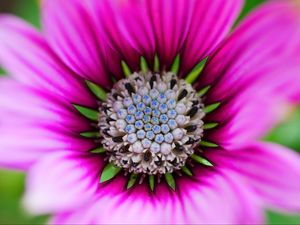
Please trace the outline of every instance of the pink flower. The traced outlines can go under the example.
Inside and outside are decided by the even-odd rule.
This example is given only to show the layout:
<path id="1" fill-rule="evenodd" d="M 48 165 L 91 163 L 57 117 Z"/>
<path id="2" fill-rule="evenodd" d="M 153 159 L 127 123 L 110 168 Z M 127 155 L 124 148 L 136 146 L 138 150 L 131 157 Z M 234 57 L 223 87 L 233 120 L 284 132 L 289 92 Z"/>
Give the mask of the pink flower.
<path id="1" fill-rule="evenodd" d="M 28 171 L 26 194 L 24 198 L 25 205 L 32 213 L 54 213 L 52 224 L 93 224 L 122 223 L 126 224 L 215 223 L 236 224 L 253 223 L 258 224 L 264 222 L 263 210 L 267 208 L 296 212 L 300 212 L 300 156 L 279 145 L 263 142 L 259 140 L 271 127 L 282 119 L 291 105 L 300 102 L 300 66 L 299 62 L 300 44 L 300 18 L 295 4 L 291 1 L 271 1 L 254 11 L 231 32 L 232 27 L 240 12 L 243 0 L 203 0 L 85 0 L 62 1 L 58 0 L 45 0 L 42 7 L 43 29 L 41 33 L 24 22 L 10 15 L 0 15 L 0 63 L 11 76 L 0 79 L 0 166 Z M 204 70 L 201 66 L 208 56 Z"/>

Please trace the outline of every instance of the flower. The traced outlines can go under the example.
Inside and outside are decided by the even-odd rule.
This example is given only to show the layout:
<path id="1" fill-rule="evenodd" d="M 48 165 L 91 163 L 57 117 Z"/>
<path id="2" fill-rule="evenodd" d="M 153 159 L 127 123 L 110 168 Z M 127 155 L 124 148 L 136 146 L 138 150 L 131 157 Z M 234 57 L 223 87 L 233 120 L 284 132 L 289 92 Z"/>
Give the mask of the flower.
<path id="1" fill-rule="evenodd" d="M 51 223 L 59 224 L 156 223 L 224 223 L 228 224 L 263 223 L 263 209 L 269 208 L 295 212 L 300 211 L 300 160 L 299 155 L 279 145 L 264 142 L 259 139 L 288 112 L 290 105 L 298 103 L 300 99 L 299 52 L 300 22 L 296 5 L 291 1 L 271 1 L 255 10 L 230 33 L 244 1 L 202 0 L 101 0 L 71 1 L 45 0 L 42 5 L 43 29 L 40 33 L 24 22 L 10 15 L 0 15 L 0 62 L 11 77 L 1 78 L 0 87 L 0 155 L 0 166 L 28 171 L 24 204 L 30 212 L 55 214 Z"/>

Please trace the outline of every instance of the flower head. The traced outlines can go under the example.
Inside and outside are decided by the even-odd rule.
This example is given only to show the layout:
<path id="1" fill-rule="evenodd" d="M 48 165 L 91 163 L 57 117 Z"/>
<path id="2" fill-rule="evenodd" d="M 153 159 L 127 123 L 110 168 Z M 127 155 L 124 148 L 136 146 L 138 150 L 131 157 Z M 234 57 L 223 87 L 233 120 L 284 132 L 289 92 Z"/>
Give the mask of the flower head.
<path id="1" fill-rule="evenodd" d="M 6 15 L 0 15 L 0 63 L 8 72 L 11 78 L 2 78 L 0 82 L 0 131 L 0 166 L 28 170 L 27 190 L 24 200 L 26 207 L 34 213 L 54 213 L 53 223 L 63 224 L 138 223 L 259 223 L 263 221 L 262 211 L 267 207 L 300 212 L 300 204 L 294 200 L 300 197 L 300 159 L 298 155 L 278 145 L 263 142 L 259 140 L 272 126 L 282 119 L 289 105 L 298 103 L 300 99 L 299 52 L 300 22 L 295 4 L 291 1 L 272 1 L 255 10 L 230 33 L 244 1 L 202 0 L 75 0 L 71 1 L 45 0 L 42 5 L 43 29 L 40 33 L 19 19 Z"/>
<path id="2" fill-rule="evenodd" d="M 99 127 L 103 138 L 103 145 L 109 156 L 109 161 L 113 163 L 116 167 L 124 168 L 131 173 L 147 175 L 153 175 L 171 173 L 180 169 L 186 164 L 186 160 L 194 153 L 194 148 L 199 145 L 203 132 L 203 123 L 202 119 L 204 115 L 201 99 L 191 85 L 182 80 L 178 80 L 175 74 L 153 74 L 149 72 L 148 74 L 133 74 L 127 79 L 123 79 L 116 84 L 108 98 L 100 107 Z"/>

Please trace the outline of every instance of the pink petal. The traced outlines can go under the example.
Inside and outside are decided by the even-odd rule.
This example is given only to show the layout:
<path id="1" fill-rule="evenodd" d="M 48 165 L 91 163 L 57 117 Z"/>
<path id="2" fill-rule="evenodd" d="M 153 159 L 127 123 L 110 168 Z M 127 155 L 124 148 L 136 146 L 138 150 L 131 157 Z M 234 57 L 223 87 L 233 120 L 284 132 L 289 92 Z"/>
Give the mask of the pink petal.
<path id="1" fill-rule="evenodd" d="M 52 94 L 46 94 L 10 80 L 2 78 L 0 84 L 0 129 L 1 133 L 0 138 L 0 166 L 7 166 L 15 168 L 25 169 L 41 156 L 50 151 L 67 149 L 72 150 L 86 151 L 93 148 L 94 144 L 79 137 L 79 131 L 88 130 L 90 126 L 74 109 L 70 108 L 69 103 L 62 99 L 58 101 Z"/>
<path id="2" fill-rule="evenodd" d="M 131 66 L 132 70 L 139 70 L 139 57 L 144 55 L 150 64 L 153 62 L 154 55 L 157 53 L 159 57 L 162 69 L 169 69 L 177 54 L 182 53 L 184 67 L 182 72 L 186 72 L 211 52 L 224 37 L 228 32 L 237 16 L 242 5 L 242 0 L 226 2 L 217 0 L 212 3 L 207 0 L 147 0 L 143 1 L 131 0 L 122 1 L 120 0 L 108 0 L 100 1 L 94 0 L 94 6 L 99 17 L 99 35 L 104 37 L 108 45 L 119 53 L 120 57 L 124 60 Z"/>
<path id="3" fill-rule="evenodd" d="M 96 105 L 92 97 L 82 81 L 81 81 L 61 63 L 53 53 L 43 38 L 34 28 L 17 18 L 7 15 L 0 15 L 0 65 L 4 67 L 14 78 L 28 85 L 40 88 L 52 92 L 69 101 L 75 103 L 81 102 L 79 103 L 86 105 Z"/>
<path id="4" fill-rule="evenodd" d="M 241 181 L 248 185 L 262 201 L 265 207 L 275 209 L 285 210 L 290 213 L 300 211 L 300 202 L 296 200 L 300 198 L 300 183 L 299 179 L 300 173 L 300 159 L 299 154 L 295 153 L 288 149 L 279 145 L 263 143 L 251 143 L 244 146 L 231 152 L 225 151 L 212 153 L 208 156 L 218 165 L 229 168 L 239 174 Z"/>
<path id="5" fill-rule="evenodd" d="M 69 1 L 49 0 L 45 0 L 43 3 L 43 23 L 47 37 L 54 50 L 69 68 L 86 79 L 93 81 L 108 89 L 112 82 L 105 68 L 105 45 L 103 42 L 103 38 L 96 33 L 96 21 L 93 17 L 92 6 L 89 1 L 84 1 L 76 0 L 71 3 Z"/>
<path id="6" fill-rule="evenodd" d="M 191 21 L 207 14 L 203 13 L 197 11 L 197 17 L 193 18 L 194 9 L 196 12 L 198 9 L 195 1 L 169 0 L 164 1 L 156 0 L 148 0 L 147 3 L 147 8 L 149 11 L 151 23 L 153 24 L 153 31 L 152 31 L 155 35 L 158 55 L 163 65 L 165 65 L 167 70 L 169 69 L 177 54 L 178 54 L 182 47 L 190 28 Z M 202 5 L 205 1 L 201 1 Z"/>
<path id="7" fill-rule="evenodd" d="M 246 141 L 262 137 L 278 123 L 285 120 L 286 116 L 294 109 L 283 99 L 279 98 L 277 99 L 269 95 L 260 95 L 258 90 L 252 94 L 253 99 L 249 99 L 249 95 L 245 97 L 245 95 L 238 96 L 229 101 L 222 104 L 218 110 L 218 111 L 210 115 L 205 119 L 208 121 L 219 122 L 219 126 L 215 129 L 205 133 L 206 137 L 205 138 L 220 145 L 225 148 L 230 148 L 230 146 L 238 146 Z"/>
<path id="8" fill-rule="evenodd" d="M 191 69 L 198 63 L 209 55 L 227 35 L 232 27 L 240 12 L 243 5 L 243 0 L 230 1 L 216 0 L 212 1 L 206 0 L 196 0 L 193 10 L 190 27 L 187 33 L 187 35 L 182 51 L 182 67 L 181 69 L 183 73 L 187 72 Z M 189 15 L 186 11 L 183 15 L 183 17 L 187 17 Z M 174 21 L 173 27 L 178 26 Z M 186 1 L 181 1 L 185 4 L 186 4 Z M 172 35 L 171 33 L 168 35 Z"/>
<path id="9" fill-rule="evenodd" d="M 186 181 L 179 180 L 177 184 L 178 189 L 176 193 L 172 192 L 165 185 L 159 185 L 156 192 L 153 196 L 143 187 L 137 187 L 131 191 L 124 192 L 122 184 L 119 188 L 121 192 L 117 193 L 109 194 L 109 190 L 114 183 L 110 183 L 105 189 L 101 188 L 102 192 L 101 196 L 98 200 L 94 200 L 93 207 L 83 207 L 76 212 L 57 215 L 52 221 L 53 224 L 60 224 L 64 223 L 71 224 L 149 224 L 217 224 L 221 223 L 226 224 L 245 224 L 258 223 L 262 222 L 262 212 L 258 202 L 250 191 L 236 180 L 230 178 L 230 174 L 227 174 L 228 171 L 218 172 L 210 172 L 201 170 L 202 174 L 198 174 L 194 181 L 190 180 Z"/>
<path id="10" fill-rule="evenodd" d="M 252 12 L 236 29 L 233 33 L 212 56 L 201 78 L 198 82 L 199 86 L 214 85 L 210 92 L 210 98 L 217 100 L 221 100 L 233 94 L 237 91 L 248 86 L 255 85 L 257 81 L 262 86 L 260 79 L 266 81 L 272 78 L 270 74 L 274 75 L 279 68 L 282 68 L 281 73 L 289 67 L 295 64 L 295 50 L 299 48 L 300 21 L 297 17 L 297 11 L 291 1 L 270 1 Z M 280 77 L 276 74 L 276 78 Z"/>
<path id="11" fill-rule="evenodd" d="M 294 6 L 290 1 L 271 1 L 256 10 L 247 18 L 223 44 L 217 52 L 213 55 L 204 71 L 196 86 L 201 87 L 208 85 L 212 86 L 206 98 L 206 104 L 217 102 L 221 102 L 221 107 L 214 113 L 208 116 L 207 120 L 216 120 L 216 122 L 221 122 L 221 128 L 214 132 L 210 138 L 224 146 L 241 142 L 248 139 L 257 138 L 266 133 L 268 129 L 282 118 L 284 113 L 288 111 L 287 102 L 299 102 L 300 98 L 300 79 L 299 75 L 300 67 L 297 61 L 299 54 L 294 50 L 299 49 L 300 27 L 300 21 L 297 17 Z"/>
<path id="12" fill-rule="evenodd" d="M 109 47 L 115 50 L 121 59 L 125 60 L 132 70 L 137 71 L 139 70 L 140 55 L 143 55 L 147 59 L 149 63 L 153 60 L 155 52 L 155 39 L 147 10 L 146 1 L 141 1 L 131 0 L 127 1 L 113 0 L 104 0 L 100 2 L 95 0 L 93 2 L 96 14 L 99 18 L 96 18 L 98 23 L 98 31 L 100 36 L 104 37 L 106 42 Z M 115 61 L 110 65 L 115 67 L 121 62 L 119 61 Z M 107 60 L 111 62 L 111 59 Z"/>
<path id="13" fill-rule="evenodd" d="M 29 172 L 27 182 L 27 187 L 24 199 L 24 203 L 29 212 L 38 213 L 59 212 L 78 208 L 89 200 L 95 192 L 97 188 L 99 171 L 102 166 L 102 162 L 101 157 L 93 155 L 81 154 L 69 152 L 52 152 L 54 153 L 47 154 L 32 167 Z"/>
<path id="14" fill-rule="evenodd" d="M 110 1 L 106 0 L 100 1 L 95 0 L 90 2 L 75 0 L 72 5 L 65 3 L 59 4 L 54 1 L 46 0 L 44 6 L 44 23 L 51 45 L 62 59 L 72 70 L 86 78 L 96 80 L 104 86 L 109 83 L 107 70 L 120 78 L 120 61 L 124 59 L 133 71 L 139 71 L 140 56 L 144 56 L 151 66 L 156 52 L 161 62 L 162 69 L 168 69 L 178 53 L 182 53 L 183 64 L 182 73 L 187 72 L 200 61 L 213 51 L 228 32 L 237 17 L 242 5 L 242 0 L 226 2 L 216 0 L 213 4 L 207 0 L 167 0 L 163 1 L 155 0 L 138 1 L 134 0 L 114 0 Z"/>

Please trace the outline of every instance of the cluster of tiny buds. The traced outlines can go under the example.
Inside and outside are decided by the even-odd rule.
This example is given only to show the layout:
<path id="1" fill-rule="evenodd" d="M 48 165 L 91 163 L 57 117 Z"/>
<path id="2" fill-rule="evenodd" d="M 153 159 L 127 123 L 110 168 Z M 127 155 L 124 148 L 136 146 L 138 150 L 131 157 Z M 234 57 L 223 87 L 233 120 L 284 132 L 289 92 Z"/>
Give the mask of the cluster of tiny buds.
<path id="1" fill-rule="evenodd" d="M 131 173 L 152 175 L 170 173 L 176 170 L 180 170 L 190 155 L 194 153 L 194 148 L 201 140 L 203 133 L 203 123 L 202 118 L 204 117 L 203 106 L 201 99 L 191 85 L 182 80 L 177 78 L 175 74 L 168 72 L 160 74 L 150 72 L 146 74 L 142 73 L 135 73 L 125 79 L 118 81 L 114 86 L 106 101 L 100 107 L 99 126 L 103 145 L 106 149 L 108 160 L 116 166 L 120 167 Z"/>

